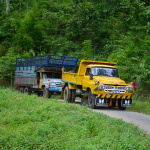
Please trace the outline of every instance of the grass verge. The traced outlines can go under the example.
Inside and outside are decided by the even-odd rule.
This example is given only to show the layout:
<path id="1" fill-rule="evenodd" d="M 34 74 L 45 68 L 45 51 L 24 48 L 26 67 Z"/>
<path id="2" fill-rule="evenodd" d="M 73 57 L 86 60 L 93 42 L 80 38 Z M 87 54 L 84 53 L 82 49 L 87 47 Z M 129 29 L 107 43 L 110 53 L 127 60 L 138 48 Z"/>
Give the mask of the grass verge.
<path id="1" fill-rule="evenodd" d="M 129 110 L 137 112 L 146 114 L 150 115 L 150 101 L 149 100 L 143 101 L 138 101 L 133 98 L 132 107 L 128 107 L 127 110 Z"/>
<path id="2" fill-rule="evenodd" d="M 86 107 L 77 105 L 70 105 L 66 103 L 62 103 L 55 100 L 46 99 L 38 97 L 34 95 L 29 96 L 24 94 L 21 94 L 16 91 L 12 91 L 9 89 L 0 88 L 0 149 L 43 149 L 76 150 L 81 150 L 112 149 L 119 149 L 123 150 L 130 149 L 130 150 L 134 149 L 143 149 L 147 150 L 150 146 L 150 138 L 147 134 L 131 124 L 126 123 L 119 119 L 110 118 L 103 114 L 98 113 L 88 110 Z"/>

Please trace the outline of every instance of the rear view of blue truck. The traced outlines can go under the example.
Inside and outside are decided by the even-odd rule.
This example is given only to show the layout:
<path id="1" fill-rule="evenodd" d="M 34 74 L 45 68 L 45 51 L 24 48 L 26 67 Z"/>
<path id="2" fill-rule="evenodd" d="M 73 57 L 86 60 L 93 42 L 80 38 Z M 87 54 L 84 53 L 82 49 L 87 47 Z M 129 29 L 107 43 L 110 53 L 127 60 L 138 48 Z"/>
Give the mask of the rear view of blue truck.
<path id="1" fill-rule="evenodd" d="M 63 56 L 57 55 L 42 55 L 38 56 L 33 56 L 31 57 L 17 58 L 16 61 L 15 80 L 14 84 L 20 92 L 21 93 L 26 93 L 30 95 L 32 92 L 36 92 L 38 95 L 42 95 L 47 98 L 49 98 L 54 94 L 60 94 L 63 86 L 63 82 L 61 80 L 62 73 L 62 69 L 63 67 L 69 69 L 74 68 L 76 65 L 78 58 L 74 57 Z"/>

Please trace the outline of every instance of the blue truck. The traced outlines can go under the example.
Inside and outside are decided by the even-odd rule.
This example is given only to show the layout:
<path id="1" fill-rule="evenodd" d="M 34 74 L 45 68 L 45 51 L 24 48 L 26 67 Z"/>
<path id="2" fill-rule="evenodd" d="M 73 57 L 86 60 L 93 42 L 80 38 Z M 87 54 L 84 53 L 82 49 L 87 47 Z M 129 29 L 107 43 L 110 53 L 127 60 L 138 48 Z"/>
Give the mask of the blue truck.
<path id="1" fill-rule="evenodd" d="M 61 81 L 62 73 L 62 68 L 71 69 L 75 68 L 78 59 L 79 58 L 75 57 L 64 56 L 60 55 L 49 54 L 47 55 L 34 56 L 30 57 L 18 58 L 17 57 L 16 62 L 15 78 L 14 83 L 15 87 L 21 92 L 19 93 L 26 93 L 30 95 L 33 91 L 34 92 L 38 93 L 38 95 L 43 95 L 43 97 L 49 98 L 54 94 L 60 94 L 63 86 L 65 84 Z"/>

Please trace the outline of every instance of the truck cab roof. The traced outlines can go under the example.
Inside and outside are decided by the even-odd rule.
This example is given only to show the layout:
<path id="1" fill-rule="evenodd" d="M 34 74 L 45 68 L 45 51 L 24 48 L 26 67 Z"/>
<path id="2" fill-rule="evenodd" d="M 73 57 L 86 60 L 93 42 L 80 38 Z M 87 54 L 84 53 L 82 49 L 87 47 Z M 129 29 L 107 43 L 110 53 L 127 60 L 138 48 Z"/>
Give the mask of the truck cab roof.
<path id="1" fill-rule="evenodd" d="M 97 67 L 106 68 L 113 68 L 117 69 L 117 67 L 109 65 L 101 65 L 95 64 L 97 65 L 92 64 L 91 65 L 87 65 L 87 68 Z"/>
<path id="2" fill-rule="evenodd" d="M 86 71 L 87 66 L 91 67 L 89 66 L 93 67 L 93 66 L 97 67 L 95 66 L 101 66 L 99 65 L 104 66 L 106 66 L 104 67 L 109 66 L 111 68 L 115 67 L 116 69 L 115 65 L 118 63 L 114 62 L 109 62 L 97 61 L 85 60 L 81 60 L 81 62 L 79 66 L 78 75 L 84 75 Z"/>

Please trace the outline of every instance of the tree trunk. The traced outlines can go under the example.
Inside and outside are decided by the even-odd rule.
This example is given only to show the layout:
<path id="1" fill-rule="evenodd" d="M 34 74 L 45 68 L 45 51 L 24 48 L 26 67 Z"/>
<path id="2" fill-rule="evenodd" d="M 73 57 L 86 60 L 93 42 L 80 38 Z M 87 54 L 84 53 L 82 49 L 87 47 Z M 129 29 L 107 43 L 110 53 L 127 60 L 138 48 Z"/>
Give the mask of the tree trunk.
<path id="1" fill-rule="evenodd" d="M 8 12 L 9 8 L 10 0 L 6 0 L 6 14 Z"/>

